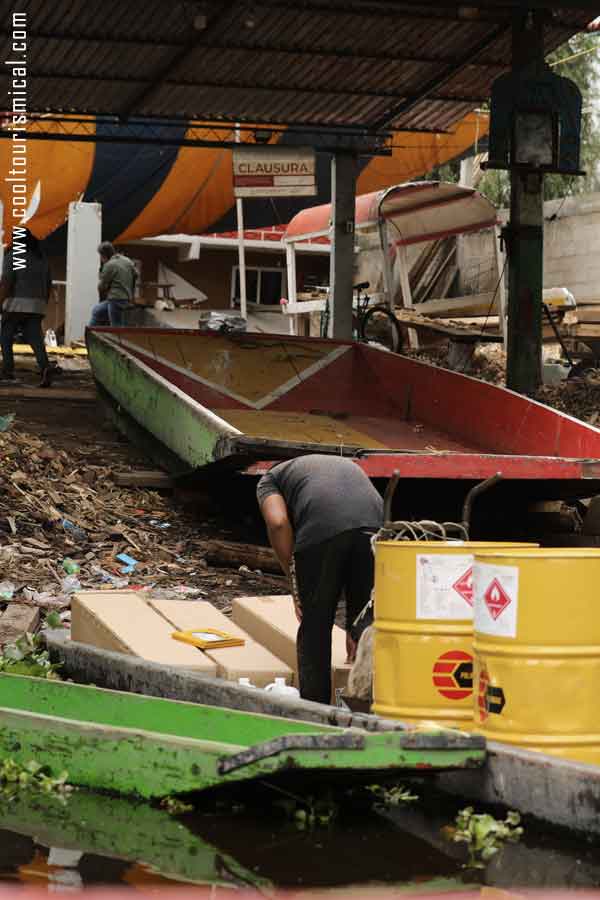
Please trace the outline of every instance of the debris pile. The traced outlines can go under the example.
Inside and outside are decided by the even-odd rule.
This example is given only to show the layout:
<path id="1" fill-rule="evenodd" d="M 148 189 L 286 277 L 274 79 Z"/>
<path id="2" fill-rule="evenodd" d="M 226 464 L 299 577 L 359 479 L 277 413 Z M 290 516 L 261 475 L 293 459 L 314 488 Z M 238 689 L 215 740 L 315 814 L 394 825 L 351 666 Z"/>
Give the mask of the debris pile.
<path id="1" fill-rule="evenodd" d="M 536 397 L 539 401 L 560 411 L 582 420 L 591 425 L 600 426 L 600 372 L 599 375 L 588 374 L 584 377 L 569 379 L 556 386 L 545 386 L 540 389 Z"/>
<path id="2" fill-rule="evenodd" d="M 161 597 L 210 600 L 226 612 L 231 598 L 242 593 L 275 593 L 286 590 L 283 578 L 254 571 L 231 558 L 228 570 L 210 568 L 205 558 L 208 554 L 203 536 L 219 534 L 224 530 L 218 519 L 205 519 L 202 523 L 176 505 L 171 498 L 155 491 L 117 487 L 114 481 L 115 470 L 124 470 L 124 449 L 92 442 L 60 449 L 37 436 L 16 428 L 8 421 L 6 431 L 0 432 L 0 611 L 9 603 L 22 603 L 48 610 L 68 611 L 72 593 L 80 589 L 152 589 Z"/>

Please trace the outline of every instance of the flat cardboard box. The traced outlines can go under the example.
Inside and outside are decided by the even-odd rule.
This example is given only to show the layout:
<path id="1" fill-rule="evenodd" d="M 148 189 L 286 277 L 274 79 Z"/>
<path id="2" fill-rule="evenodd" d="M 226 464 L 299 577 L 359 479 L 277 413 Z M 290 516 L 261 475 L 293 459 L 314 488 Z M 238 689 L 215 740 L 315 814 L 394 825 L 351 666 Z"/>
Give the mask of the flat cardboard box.
<path id="1" fill-rule="evenodd" d="M 292 684 L 294 676 L 292 669 L 256 641 L 209 602 L 205 601 L 156 600 L 148 599 L 149 605 L 177 630 L 190 631 L 205 628 L 213 628 L 245 640 L 244 646 L 217 649 L 205 648 L 205 654 L 216 663 L 218 676 L 236 682 L 241 677 L 248 677 L 253 685 L 263 688 L 277 677 L 283 677 L 287 684 Z"/>
<path id="2" fill-rule="evenodd" d="M 82 591 L 74 594 L 71 610 L 71 639 L 103 649 L 125 653 L 165 665 L 188 668 L 216 678 L 217 667 L 215 662 L 198 649 L 175 640 L 171 637 L 173 629 L 164 619 L 147 604 L 144 593 L 129 591 Z"/>
<path id="3" fill-rule="evenodd" d="M 293 670 L 297 680 L 297 664 L 296 641 L 298 626 L 291 595 L 247 597 L 235 598 L 232 603 L 232 617 L 234 622 L 248 633 L 256 641 L 266 647 Z M 332 700 L 335 700 L 336 689 L 345 689 L 351 665 L 347 664 L 346 639 L 345 631 L 334 624 L 332 638 Z"/>

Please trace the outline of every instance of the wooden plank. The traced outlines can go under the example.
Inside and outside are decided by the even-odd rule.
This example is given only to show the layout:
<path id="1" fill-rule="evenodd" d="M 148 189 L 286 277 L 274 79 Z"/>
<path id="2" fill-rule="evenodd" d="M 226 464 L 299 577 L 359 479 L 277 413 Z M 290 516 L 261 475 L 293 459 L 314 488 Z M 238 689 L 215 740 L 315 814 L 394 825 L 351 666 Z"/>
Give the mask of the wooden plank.
<path id="1" fill-rule="evenodd" d="M 200 546 L 200 551 L 209 563 L 219 565 L 238 568 L 243 564 L 254 570 L 258 569 L 282 575 L 282 570 L 273 550 L 261 546 L 215 540 L 206 540 Z"/>
<path id="2" fill-rule="evenodd" d="M 132 470 L 130 471 L 113 473 L 113 481 L 117 486 L 126 487 L 171 488 L 174 486 L 174 479 L 168 474 L 160 470 Z"/>
<path id="3" fill-rule="evenodd" d="M 447 298 L 428 300 L 418 304 L 415 308 L 425 315 L 434 317 L 470 315 L 493 313 L 497 314 L 497 298 L 492 291 L 478 294 Z"/>
<path id="4" fill-rule="evenodd" d="M 9 603 L 5 611 L 0 617 L 0 646 L 13 642 L 27 632 L 34 632 L 40 621 L 40 612 L 38 608 L 29 606 L 19 603 Z"/>
<path id="5" fill-rule="evenodd" d="M 454 340 L 468 343 L 483 342 L 491 342 L 502 343 L 502 335 L 484 332 L 481 328 L 461 327 L 438 320 L 434 321 L 423 317 L 417 312 L 410 312 L 402 310 L 397 312 L 397 318 L 401 324 L 410 324 L 419 330 L 428 331 L 444 335 Z"/>
<path id="6" fill-rule="evenodd" d="M 5 387 L 0 385 L 0 399 L 7 398 L 57 400 L 62 400 L 80 402 L 94 402 L 98 399 L 95 391 L 74 389 L 58 388 L 53 386 L 49 388 L 42 388 L 16 385 Z"/>

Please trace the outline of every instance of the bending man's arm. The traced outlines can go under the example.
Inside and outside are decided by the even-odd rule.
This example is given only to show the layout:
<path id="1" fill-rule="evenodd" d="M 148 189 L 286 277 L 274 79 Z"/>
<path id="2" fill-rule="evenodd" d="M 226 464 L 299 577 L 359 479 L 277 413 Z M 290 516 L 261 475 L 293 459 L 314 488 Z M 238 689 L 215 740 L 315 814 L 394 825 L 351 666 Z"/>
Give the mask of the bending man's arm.
<path id="1" fill-rule="evenodd" d="M 272 547 L 285 573 L 289 576 L 293 552 L 294 540 L 293 531 L 284 499 L 280 494 L 274 493 L 267 496 L 262 502 L 260 508 L 266 524 L 269 540 Z"/>

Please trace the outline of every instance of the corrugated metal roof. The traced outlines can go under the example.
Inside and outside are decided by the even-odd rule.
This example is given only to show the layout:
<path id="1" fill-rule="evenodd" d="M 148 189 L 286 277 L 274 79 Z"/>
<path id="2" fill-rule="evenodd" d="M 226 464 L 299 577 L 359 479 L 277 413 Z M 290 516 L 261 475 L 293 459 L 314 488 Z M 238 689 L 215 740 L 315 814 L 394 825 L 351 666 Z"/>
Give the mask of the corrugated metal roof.
<path id="1" fill-rule="evenodd" d="M 126 117 L 159 117 L 322 127 L 354 126 L 369 129 L 446 130 L 489 95 L 492 81 L 510 65 L 511 37 L 509 6 L 518 0 L 505 0 L 504 6 L 480 0 L 477 8 L 449 1 L 437 4 L 383 0 L 227 0 L 102 0 L 26 0 L 17 7 L 27 13 L 28 49 L 28 108 L 30 112 L 77 113 Z M 545 42 L 549 52 L 589 23 L 597 11 L 583 1 L 553 8 L 552 24 L 546 29 Z M 5 2 L 0 33 L 0 59 L 12 59 L 10 27 L 11 6 Z M 8 92 L 9 70 L 3 66 L 1 92 Z"/>

